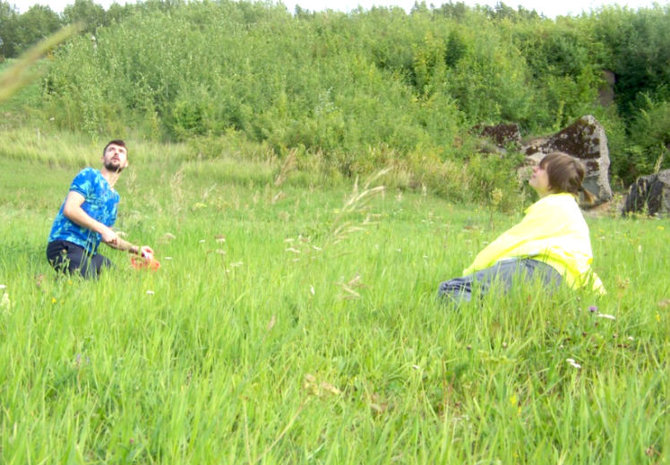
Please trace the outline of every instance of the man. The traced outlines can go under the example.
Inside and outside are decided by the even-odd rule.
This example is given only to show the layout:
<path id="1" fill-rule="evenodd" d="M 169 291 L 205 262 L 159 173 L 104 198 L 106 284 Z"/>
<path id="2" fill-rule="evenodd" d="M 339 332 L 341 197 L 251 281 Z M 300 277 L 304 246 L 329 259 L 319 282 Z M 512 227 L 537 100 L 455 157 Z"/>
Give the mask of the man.
<path id="1" fill-rule="evenodd" d="M 110 228 L 115 224 L 120 196 L 113 188 L 123 170 L 128 166 L 127 149 L 123 140 L 112 140 L 104 147 L 101 170 L 86 168 L 79 172 L 70 186 L 70 190 L 55 219 L 48 239 L 47 254 L 48 261 L 57 271 L 72 274 L 78 273 L 85 278 L 97 278 L 103 268 L 111 267 L 111 261 L 96 251 L 101 241 L 113 248 L 139 255 L 148 260 L 152 258 L 154 252 L 147 246 L 140 247 L 122 239 Z"/>

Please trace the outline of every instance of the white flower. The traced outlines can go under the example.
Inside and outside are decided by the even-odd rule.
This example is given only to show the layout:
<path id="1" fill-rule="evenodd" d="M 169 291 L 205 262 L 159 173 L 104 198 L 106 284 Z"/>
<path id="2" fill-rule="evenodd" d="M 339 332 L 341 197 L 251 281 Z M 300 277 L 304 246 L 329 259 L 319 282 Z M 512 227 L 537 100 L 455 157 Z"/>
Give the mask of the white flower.
<path id="1" fill-rule="evenodd" d="M 600 318 L 604 318 L 612 320 L 616 320 L 616 317 L 612 315 L 599 313 L 599 314 L 595 315 Z"/>
<path id="2" fill-rule="evenodd" d="M 581 369 L 581 365 L 575 362 L 575 360 L 571 358 L 567 358 L 569 359 L 565 359 L 567 360 L 565 361 L 573 367 L 577 369 Z"/>
<path id="3" fill-rule="evenodd" d="M 313 286 L 311 284 L 310 287 L 310 293 L 313 295 L 315 295 L 315 290 Z"/>
<path id="4" fill-rule="evenodd" d="M 163 260 L 172 260 L 173 258 L 169 256 L 167 256 L 163 258 L 165 259 Z"/>
<path id="5" fill-rule="evenodd" d="M 146 293 L 148 295 L 153 295 L 156 293 L 152 290 L 147 290 Z"/>
<path id="6" fill-rule="evenodd" d="M 2 284 L 0 284 L 0 290 L 2 290 L 6 289 L 6 285 Z"/>
<path id="7" fill-rule="evenodd" d="M 5 309 L 9 309 L 11 305 L 11 304 L 8 293 L 4 292 L 0 301 L 0 308 Z"/>

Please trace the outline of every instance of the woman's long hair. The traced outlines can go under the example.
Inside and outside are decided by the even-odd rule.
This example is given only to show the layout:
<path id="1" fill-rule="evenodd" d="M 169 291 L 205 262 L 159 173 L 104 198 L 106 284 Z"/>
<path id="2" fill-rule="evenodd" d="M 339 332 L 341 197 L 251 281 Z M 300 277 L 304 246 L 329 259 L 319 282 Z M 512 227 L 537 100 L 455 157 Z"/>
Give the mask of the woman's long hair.
<path id="1" fill-rule="evenodd" d="M 588 203 L 593 203 L 593 195 L 587 190 L 582 188 L 582 184 L 585 174 L 585 169 L 583 164 L 578 160 L 562 152 L 554 152 L 547 155 L 540 161 L 539 166 L 547 172 L 549 185 L 552 193 L 570 193 L 577 196 L 582 193 L 584 200 Z"/>

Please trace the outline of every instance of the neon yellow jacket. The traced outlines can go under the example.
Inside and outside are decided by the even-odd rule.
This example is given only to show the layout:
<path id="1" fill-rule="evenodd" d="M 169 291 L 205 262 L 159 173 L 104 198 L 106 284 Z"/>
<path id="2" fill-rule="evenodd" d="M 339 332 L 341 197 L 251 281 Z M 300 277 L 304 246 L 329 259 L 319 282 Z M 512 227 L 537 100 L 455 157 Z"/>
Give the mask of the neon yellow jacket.
<path id="1" fill-rule="evenodd" d="M 588 227 L 573 195 L 568 193 L 546 195 L 526 210 L 526 215 L 520 223 L 505 232 L 480 252 L 476 257 L 472 265 L 464 270 L 463 274 L 468 275 L 493 265 L 502 259 L 523 257 L 531 258 L 547 263 L 555 269 L 571 287 L 576 288 L 590 285 L 595 291 L 604 294 L 605 290 L 600 279 L 591 269 L 592 253 Z"/>

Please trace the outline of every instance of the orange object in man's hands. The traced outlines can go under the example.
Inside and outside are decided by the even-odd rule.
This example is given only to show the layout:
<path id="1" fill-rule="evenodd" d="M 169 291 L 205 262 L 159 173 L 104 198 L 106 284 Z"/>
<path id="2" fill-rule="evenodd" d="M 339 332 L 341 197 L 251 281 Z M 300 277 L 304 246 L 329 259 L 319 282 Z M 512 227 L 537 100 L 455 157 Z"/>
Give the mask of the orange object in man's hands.
<path id="1" fill-rule="evenodd" d="M 159 269 L 160 265 L 159 261 L 154 258 L 142 258 L 131 256 L 131 264 L 133 268 L 138 269 L 149 269 L 155 271 Z"/>

